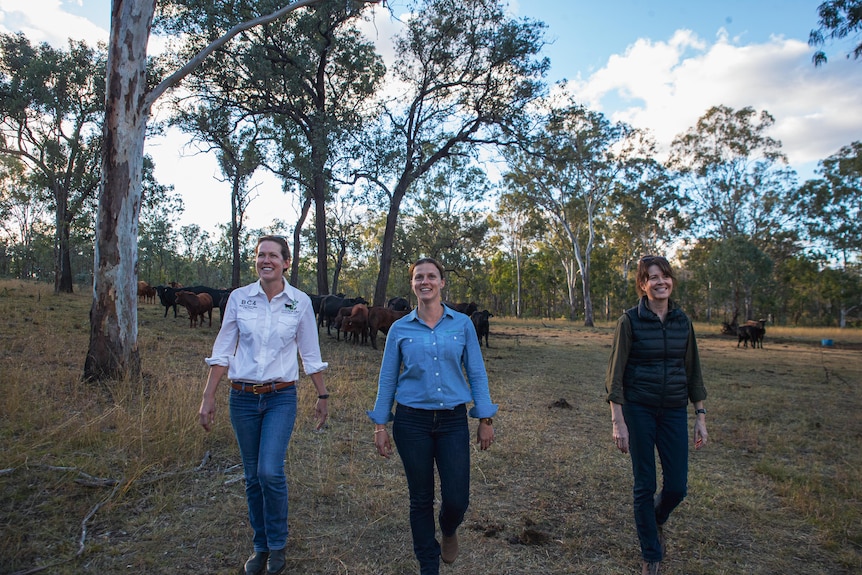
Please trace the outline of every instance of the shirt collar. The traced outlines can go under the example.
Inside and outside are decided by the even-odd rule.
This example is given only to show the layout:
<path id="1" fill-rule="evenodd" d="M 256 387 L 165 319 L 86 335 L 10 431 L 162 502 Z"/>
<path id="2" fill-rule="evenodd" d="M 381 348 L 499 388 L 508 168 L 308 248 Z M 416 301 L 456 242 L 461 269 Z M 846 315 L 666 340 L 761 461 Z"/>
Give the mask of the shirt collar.
<path id="1" fill-rule="evenodd" d="M 283 290 L 272 299 L 280 298 L 282 295 L 288 299 L 290 303 L 294 303 L 298 300 L 295 293 L 295 288 L 288 283 L 286 279 L 282 278 L 283 284 Z M 266 295 L 261 283 L 260 279 L 254 284 L 256 287 L 256 295 Z"/>

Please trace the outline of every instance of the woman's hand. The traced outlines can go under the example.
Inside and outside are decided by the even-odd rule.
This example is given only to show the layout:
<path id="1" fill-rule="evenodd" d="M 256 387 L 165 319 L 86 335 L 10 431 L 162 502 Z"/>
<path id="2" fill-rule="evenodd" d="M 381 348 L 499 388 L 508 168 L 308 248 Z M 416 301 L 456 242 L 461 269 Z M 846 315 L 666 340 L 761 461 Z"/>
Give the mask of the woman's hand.
<path id="1" fill-rule="evenodd" d="M 318 399 L 315 408 L 315 419 L 317 422 L 315 429 L 320 430 L 324 425 L 328 417 L 328 399 Z"/>
<path id="2" fill-rule="evenodd" d="M 200 424 L 207 432 L 211 431 L 216 410 L 216 403 L 214 397 L 207 397 L 205 394 L 199 409 L 199 420 Z"/>
<path id="3" fill-rule="evenodd" d="M 393 451 L 388 432 L 384 426 L 379 426 L 375 429 L 374 436 L 374 443 L 377 450 L 378 454 L 386 458 L 389 458 Z"/>
<path id="4" fill-rule="evenodd" d="M 624 454 L 629 452 L 629 433 L 624 418 L 620 417 L 619 419 L 612 419 L 612 433 L 614 442 L 617 448 Z"/>
<path id="5" fill-rule="evenodd" d="M 480 450 L 486 450 L 490 447 L 494 440 L 495 436 L 493 425 L 480 420 L 477 431 L 477 442 L 480 446 Z"/>
<path id="6" fill-rule="evenodd" d="M 705 422 L 705 417 L 697 417 L 695 421 L 694 430 L 694 443 L 695 449 L 700 449 L 706 445 L 708 441 L 708 435 Z"/>

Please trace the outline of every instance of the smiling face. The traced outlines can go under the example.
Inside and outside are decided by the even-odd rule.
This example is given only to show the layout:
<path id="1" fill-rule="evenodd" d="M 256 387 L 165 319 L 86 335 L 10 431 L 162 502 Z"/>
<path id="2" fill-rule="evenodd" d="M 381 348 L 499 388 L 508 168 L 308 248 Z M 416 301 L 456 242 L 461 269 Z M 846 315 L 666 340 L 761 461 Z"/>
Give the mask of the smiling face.
<path id="1" fill-rule="evenodd" d="M 647 297 L 649 301 L 665 301 L 669 299 L 673 288 L 673 278 L 662 269 L 659 265 L 654 264 L 647 267 L 647 277 L 641 284 L 641 290 Z"/>
<path id="2" fill-rule="evenodd" d="M 268 282 L 278 280 L 280 281 L 284 272 L 290 266 L 290 259 L 284 257 L 283 248 L 277 241 L 269 240 L 263 240 L 258 245 L 256 249 L 256 270 L 261 280 Z"/>
<path id="3" fill-rule="evenodd" d="M 420 304 L 431 304 L 439 302 L 441 298 L 441 290 L 445 285 L 445 280 L 443 279 L 440 271 L 434 263 L 427 262 L 416 265 L 413 269 L 411 280 L 412 289 Z"/>

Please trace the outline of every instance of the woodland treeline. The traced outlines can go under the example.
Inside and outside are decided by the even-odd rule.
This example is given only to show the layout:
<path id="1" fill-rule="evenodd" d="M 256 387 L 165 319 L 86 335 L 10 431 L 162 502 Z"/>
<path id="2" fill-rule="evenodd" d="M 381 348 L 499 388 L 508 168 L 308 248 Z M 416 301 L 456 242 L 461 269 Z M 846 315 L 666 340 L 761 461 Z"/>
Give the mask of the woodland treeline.
<path id="1" fill-rule="evenodd" d="M 223 178 L 231 184 L 231 217 L 214 236 L 197 225 L 179 226 L 183 205 L 169 183 L 154 180 L 152 160 L 144 156 L 137 234 L 137 277 L 154 285 L 175 282 L 235 287 L 254 278 L 249 248 L 262 232 L 288 235 L 295 256 L 290 282 L 310 293 L 359 294 L 378 305 L 393 295 L 409 295 L 406 266 L 421 255 L 439 258 L 449 270 L 449 301 L 474 301 L 496 314 L 575 319 L 585 323 L 614 318 L 635 300 L 632 274 L 638 258 L 645 253 L 672 254 L 681 276 L 674 293 L 695 319 L 715 322 L 765 318 L 782 325 L 859 325 L 862 314 L 862 141 L 850 142 L 820 162 L 815 179 L 800 182 L 770 131 L 775 120 L 767 111 L 714 104 L 660 156 L 650 132 L 612 121 L 543 79 L 550 63 L 542 54 L 545 24 L 508 15 L 497 0 L 418 0 L 395 44 L 395 59 L 385 62 L 372 40 L 359 31 L 360 21 L 391 17 L 381 6 L 335 0 L 317 2 L 280 20 L 245 30 L 214 52 L 160 103 L 161 122 L 149 122 L 150 132 L 179 127 L 199 148 L 216 154 Z M 32 42 L 23 34 L 3 34 L 0 45 L 0 276 L 52 281 L 58 294 L 91 287 L 104 139 L 107 48 L 71 41 L 65 50 Z M 170 48 L 149 61 L 146 78 L 154 84 L 193 57 L 234 24 L 275 9 L 279 2 L 183 2 L 158 2 L 154 28 Z M 286 201 L 299 206 L 300 219 L 251 230 L 243 217 L 254 196 L 253 175 L 267 170 L 282 181 Z"/>

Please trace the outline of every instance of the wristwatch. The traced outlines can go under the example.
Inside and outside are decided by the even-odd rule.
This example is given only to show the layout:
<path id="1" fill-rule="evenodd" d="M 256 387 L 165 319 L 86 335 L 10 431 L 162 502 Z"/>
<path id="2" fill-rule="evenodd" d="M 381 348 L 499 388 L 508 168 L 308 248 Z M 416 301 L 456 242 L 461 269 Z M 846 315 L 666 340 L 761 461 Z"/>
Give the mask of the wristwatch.
<path id="1" fill-rule="evenodd" d="M 702 409 L 696 409 L 695 412 L 696 415 L 700 414 L 704 414 L 704 416 L 707 412 L 706 409 L 700 408 Z"/>
<path id="2" fill-rule="evenodd" d="M 483 423 L 487 425 L 492 426 L 493 424 L 493 418 L 489 417 L 485 417 L 487 418 L 480 418 L 480 423 Z"/>

